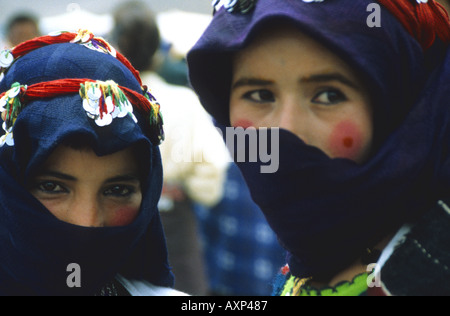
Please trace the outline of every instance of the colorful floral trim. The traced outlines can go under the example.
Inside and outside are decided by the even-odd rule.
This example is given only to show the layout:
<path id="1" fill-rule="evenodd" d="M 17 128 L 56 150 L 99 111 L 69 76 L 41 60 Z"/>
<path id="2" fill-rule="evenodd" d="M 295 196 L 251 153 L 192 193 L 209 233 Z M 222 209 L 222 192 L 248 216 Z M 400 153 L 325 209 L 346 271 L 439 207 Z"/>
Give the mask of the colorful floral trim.
<path id="1" fill-rule="evenodd" d="M 2 127 L 6 134 L 0 137 L 0 146 L 6 144 L 9 146 L 13 146 L 14 144 L 12 129 L 17 117 L 20 112 L 22 108 L 22 103 L 20 98 L 27 89 L 27 86 L 23 86 L 16 82 L 0 99 L 0 107 L 1 117 L 3 121 Z"/>
<path id="2" fill-rule="evenodd" d="M 87 116 L 94 120 L 98 126 L 105 126 L 111 124 L 114 118 L 122 118 L 128 115 L 137 123 L 137 120 L 133 113 L 133 107 L 126 96 L 114 81 L 102 82 L 98 81 L 96 82 L 86 82 L 85 84 L 81 84 L 80 95 L 83 100 L 83 107 L 86 112 Z"/>
<path id="3" fill-rule="evenodd" d="M 128 68 L 142 87 L 142 95 L 124 87 L 120 87 L 112 81 L 105 82 L 95 81 L 88 79 L 62 79 L 49 82 L 44 82 L 27 87 L 17 83 L 13 84 L 10 90 L 0 95 L 0 111 L 2 115 L 4 134 L 0 139 L 0 146 L 7 145 L 14 146 L 12 131 L 17 116 L 25 104 L 24 99 L 28 102 L 41 98 L 49 98 L 78 92 L 83 100 L 83 107 L 88 117 L 94 120 L 98 126 L 107 126 L 116 118 L 130 117 L 137 123 L 137 119 L 133 113 L 133 108 L 138 110 L 143 116 L 149 118 L 150 128 L 150 139 L 154 145 L 159 145 L 164 140 L 163 119 L 160 109 L 160 105 L 149 91 L 148 87 L 143 85 L 139 73 L 123 55 L 118 52 L 102 38 L 94 36 L 90 31 L 81 29 L 77 33 L 63 32 L 56 32 L 22 43 L 10 50 L 4 50 L 0 52 L 0 82 L 4 77 L 6 72 L 16 60 L 32 51 L 48 45 L 63 43 L 72 43 L 82 45 L 90 49 L 113 56 Z"/>
<path id="4" fill-rule="evenodd" d="M 124 56 L 115 50 L 107 41 L 100 37 L 95 37 L 93 33 L 85 29 L 81 29 L 76 33 L 66 32 L 64 31 L 54 32 L 46 36 L 39 37 L 22 43 L 11 49 L 7 49 L 0 52 L 0 81 L 2 80 L 6 71 L 14 62 L 16 60 L 32 51 L 45 46 L 61 43 L 74 43 L 82 45 L 90 49 L 103 53 L 109 54 L 120 61 L 130 70 L 141 85 L 142 83 L 139 73 Z"/>
<path id="5" fill-rule="evenodd" d="M 308 284 L 311 278 L 299 278 L 292 275 L 289 271 L 289 267 L 284 267 L 281 272 L 283 280 L 283 284 L 277 289 L 275 295 L 280 296 L 358 296 L 365 295 L 368 289 L 367 280 L 369 276 L 366 272 L 358 275 L 350 282 L 347 281 L 341 282 L 334 287 L 327 287 L 320 289 L 315 288 Z"/>
<path id="6" fill-rule="evenodd" d="M 102 53 L 109 54 L 116 58 L 117 56 L 117 51 L 107 42 L 103 39 L 99 37 L 95 38 L 93 33 L 88 30 L 80 29 L 78 32 L 76 37 L 70 42 L 73 43 L 78 43 L 88 48 Z M 53 36 L 57 36 L 54 33 Z M 68 33 L 66 32 L 60 32 L 63 33 Z"/>
<path id="7" fill-rule="evenodd" d="M 213 0 L 214 14 L 217 10 L 217 6 L 218 7 L 222 4 L 223 6 L 228 12 L 233 13 L 237 13 L 246 14 L 248 13 L 255 7 L 257 0 L 229 0 L 224 2 L 223 4 L 221 0 Z"/>
<path id="8" fill-rule="evenodd" d="M 63 79 L 48 82 L 44 82 L 28 86 L 24 86 L 17 83 L 13 84 L 10 90 L 0 95 L 0 107 L 1 117 L 4 122 L 3 127 L 5 133 L 0 139 L 0 147 L 5 145 L 14 146 L 13 133 L 13 126 L 20 112 L 27 103 L 38 99 L 55 97 L 79 93 L 82 100 L 82 106 L 88 117 L 94 120 L 99 127 L 106 126 L 112 123 L 114 119 L 129 117 L 137 124 L 137 120 L 133 112 L 135 107 L 141 115 L 148 118 L 151 131 L 150 139 L 155 145 L 159 145 L 164 139 L 163 121 L 159 104 L 153 96 L 147 91 L 147 87 L 143 87 L 143 94 L 138 93 L 125 87 L 118 86 L 115 82 L 111 81 L 104 82 L 87 79 Z"/>

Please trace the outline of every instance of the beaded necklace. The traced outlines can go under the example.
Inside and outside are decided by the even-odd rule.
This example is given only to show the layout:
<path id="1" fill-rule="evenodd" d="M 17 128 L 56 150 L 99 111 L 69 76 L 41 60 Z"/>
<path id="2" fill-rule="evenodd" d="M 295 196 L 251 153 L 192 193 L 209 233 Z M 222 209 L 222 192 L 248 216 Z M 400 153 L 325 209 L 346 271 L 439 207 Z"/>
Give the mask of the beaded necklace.
<path id="1" fill-rule="evenodd" d="M 284 286 L 281 290 L 280 296 L 359 296 L 363 294 L 367 291 L 368 287 L 367 283 L 368 275 L 366 272 L 358 275 L 351 281 L 345 281 L 341 282 L 334 287 L 326 287 L 321 289 L 317 289 L 307 283 L 311 278 L 302 279 L 289 274 L 286 278 Z"/>

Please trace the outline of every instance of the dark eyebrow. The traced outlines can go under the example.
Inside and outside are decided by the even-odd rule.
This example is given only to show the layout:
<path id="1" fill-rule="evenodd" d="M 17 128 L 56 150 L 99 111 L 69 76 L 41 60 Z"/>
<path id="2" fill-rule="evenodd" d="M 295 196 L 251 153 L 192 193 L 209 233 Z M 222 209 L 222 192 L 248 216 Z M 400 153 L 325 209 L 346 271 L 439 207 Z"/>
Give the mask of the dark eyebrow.
<path id="1" fill-rule="evenodd" d="M 313 82 L 320 83 L 333 81 L 337 81 L 342 83 L 350 87 L 355 89 L 360 90 L 360 87 L 355 83 L 343 75 L 339 73 L 331 73 L 329 74 L 317 74 L 306 77 L 300 79 L 300 82 L 308 82 L 306 83 Z"/>
<path id="2" fill-rule="evenodd" d="M 107 179 L 105 182 L 106 183 L 126 182 L 141 182 L 141 178 L 137 175 L 131 174 L 127 174 L 125 175 L 121 175 Z"/>
<path id="3" fill-rule="evenodd" d="M 316 74 L 304 77 L 299 80 L 300 82 L 305 83 L 311 83 L 315 82 L 317 83 L 321 83 L 333 81 L 337 81 L 350 87 L 357 90 L 360 90 L 360 87 L 355 83 L 343 75 L 339 73 L 331 73 L 329 74 Z M 270 80 L 255 78 L 248 78 L 244 77 L 236 81 L 232 86 L 232 90 L 244 86 L 265 86 L 272 85 L 274 82 Z"/>
<path id="4" fill-rule="evenodd" d="M 61 180 L 72 181 L 77 181 L 77 178 L 74 177 L 63 173 L 51 170 L 44 170 L 44 171 L 37 174 L 38 177 L 53 177 Z"/>
<path id="5" fill-rule="evenodd" d="M 56 171 L 50 170 L 46 170 L 36 176 L 41 177 L 51 177 L 56 178 L 62 180 L 71 181 L 75 181 L 79 180 L 75 177 Z M 138 175 L 130 174 L 126 174 L 124 175 L 119 175 L 105 180 L 105 183 L 130 182 L 142 181 Z"/>
<path id="6" fill-rule="evenodd" d="M 232 85 L 232 90 L 243 86 L 263 86 L 272 85 L 273 83 L 273 81 L 263 79 L 253 78 L 242 78 L 238 80 Z"/>

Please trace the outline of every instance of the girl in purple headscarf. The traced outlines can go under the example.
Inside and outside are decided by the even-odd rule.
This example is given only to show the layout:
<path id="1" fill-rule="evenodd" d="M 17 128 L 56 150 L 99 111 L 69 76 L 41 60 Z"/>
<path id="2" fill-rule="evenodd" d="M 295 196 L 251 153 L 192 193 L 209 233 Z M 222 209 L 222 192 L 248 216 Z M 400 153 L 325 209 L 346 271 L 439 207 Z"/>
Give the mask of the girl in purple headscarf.
<path id="1" fill-rule="evenodd" d="M 241 130 L 256 134 L 259 150 L 267 139 L 271 140 L 266 146 L 276 153 L 278 168 L 272 172 L 263 172 L 268 157 L 260 154 L 256 162 L 235 158 L 248 184 L 254 200 L 261 208 L 288 253 L 287 262 L 275 285 L 276 295 L 387 295 L 450 294 L 449 280 L 450 209 L 447 204 L 450 183 L 448 145 L 449 140 L 447 94 L 447 47 L 450 37 L 450 29 L 447 12 L 435 1 L 297 0 L 260 0 L 256 1 L 231 1 L 218 9 L 209 27 L 188 55 L 191 82 L 206 109 L 211 113 L 229 140 Z M 233 148 L 235 153 L 253 148 L 250 137 L 249 143 Z M 268 138 L 266 127 L 272 128 Z"/>

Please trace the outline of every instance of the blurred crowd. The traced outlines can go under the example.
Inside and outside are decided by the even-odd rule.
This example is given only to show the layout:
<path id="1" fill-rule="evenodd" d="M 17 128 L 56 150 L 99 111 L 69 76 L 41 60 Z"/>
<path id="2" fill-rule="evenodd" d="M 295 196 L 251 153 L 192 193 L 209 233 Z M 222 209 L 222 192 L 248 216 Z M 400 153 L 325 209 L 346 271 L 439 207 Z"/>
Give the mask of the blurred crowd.
<path id="1" fill-rule="evenodd" d="M 74 27 L 81 29 L 93 25 L 91 20 L 96 19 L 103 26 L 91 31 L 98 36 L 102 36 L 130 60 L 161 105 L 165 126 L 166 140 L 161 146 L 164 174 L 164 187 L 159 206 L 168 244 L 170 262 L 176 278 L 175 288 L 192 295 L 271 295 L 273 278 L 285 261 L 284 252 L 259 209 L 253 201 L 238 168 L 232 163 L 225 146 L 211 119 L 201 106 L 196 95 L 189 86 L 185 56 L 194 39 L 202 33 L 201 25 L 206 26 L 211 17 L 189 12 L 155 12 L 145 3 L 137 1 L 123 3 L 112 12 L 105 12 L 97 19 L 94 14 L 83 9 L 76 12 L 79 25 L 75 26 L 65 11 L 59 17 L 39 16 L 25 9 L 12 15 L 2 26 L 3 32 L 0 42 L 1 48 L 13 47 L 24 41 L 52 31 L 78 31 Z M 105 31 L 106 20 L 112 21 L 109 30 Z M 174 23 L 184 18 L 186 23 Z M 56 20 L 57 29 L 50 30 L 48 26 L 55 27 Z"/>

